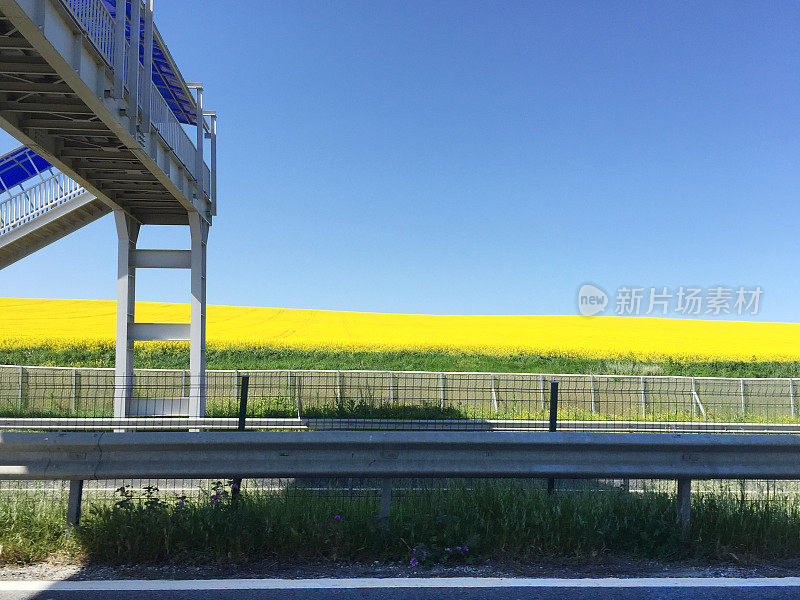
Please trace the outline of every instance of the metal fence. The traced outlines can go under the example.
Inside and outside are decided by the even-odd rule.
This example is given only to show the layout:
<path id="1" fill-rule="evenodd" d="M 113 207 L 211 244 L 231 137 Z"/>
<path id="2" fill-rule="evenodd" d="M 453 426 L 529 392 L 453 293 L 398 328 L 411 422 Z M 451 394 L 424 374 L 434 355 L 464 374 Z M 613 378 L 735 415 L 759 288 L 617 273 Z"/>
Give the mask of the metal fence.
<path id="1" fill-rule="evenodd" d="M 226 429 L 236 428 L 242 375 L 249 375 L 248 429 L 270 429 L 547 430 L 551 381 L 559 382 L 558 429 L 634 431 L 800 432 L 796 411 L 799 380 L 648 376 L 506 373 L 286 370 L 207 371 L 205 410 L 201 418 L 188 418 L 191 384 L 187 370 L 136 370 L 124 413 L 114 412 L 114 399 L 120 392 L 112 369 L 0 366 L 0 430 Z"/>

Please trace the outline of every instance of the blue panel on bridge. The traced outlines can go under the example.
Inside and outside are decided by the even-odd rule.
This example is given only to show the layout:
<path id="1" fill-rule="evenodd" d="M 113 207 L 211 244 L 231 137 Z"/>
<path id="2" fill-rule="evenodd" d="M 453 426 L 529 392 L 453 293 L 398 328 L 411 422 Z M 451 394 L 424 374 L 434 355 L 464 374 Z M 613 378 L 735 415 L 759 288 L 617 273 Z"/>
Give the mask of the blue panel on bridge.
<path id="1" fill-rule="evenodd" d="M 39 173 L 53 167 L 50 163 L 38 155 L 32 150 L 24 146 L 22 146 L 0 157 L 0 192 L 7 191 L 11 188 L 22 183 L 35 176 Z"/>
<path id="2" fill-rule="evenodd" d="M 152 80 L 173 113 L 179 122 L 191 125 L 197 125 L 195 106 L 194 101 L 189 98 L 180 84 L 179 78 L 172 68 L 167 58 L 166 48 L 155 42 L 153 53 L 153 65 Z M 144 20 L 142 17 L 140 27 L 140 63 L 144 64 L 143 34 L 144 30 Z M 102 0 L 113 17 L 116 15 L 116 0 Z M 126 39 L 130 40 L 130 23 L 126 22 Z M 130 19 L 130 5 L 126 2 L 128 22 Z"/>

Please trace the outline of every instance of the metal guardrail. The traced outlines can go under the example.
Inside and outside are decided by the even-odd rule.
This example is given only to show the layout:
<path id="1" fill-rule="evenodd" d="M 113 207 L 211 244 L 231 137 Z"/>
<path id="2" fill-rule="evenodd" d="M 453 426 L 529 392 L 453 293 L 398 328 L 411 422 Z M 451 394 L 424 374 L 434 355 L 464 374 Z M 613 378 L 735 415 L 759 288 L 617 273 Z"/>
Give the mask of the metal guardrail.
<path id="1" fill-rule="evenodd" d="M 348 430 L 371 431 L 478 431 L 539 432 L 548 430 L 549 422 L 545 420 L 494 419 L 490 420 L 466 419 L 378 419 L 290 418 L 247 417 L 246 429 L 252 431 L 266 430 L 297 431 Z M 189 418 L 185 417 L 72 418 L 68 417 L 0 417 L 0 430 L 13 431 L 113 431 L 122 430 L 149 431 L 183 431 L 194 429 L 221 431 L 238 429 L 238 418 L 230 417 Z M 679 433 L 800 434 L 800 423 L 781 423 L 733 422 L 725 423 L 698 421 L 694 422 L 644 421 L 558 420 L 558 428 L 562 431 L 621 433 Z"/>
<path id="2" fill-rule="evenodd" d="M 434 432 L 241 432 L 145 433 L 0 433 L 0 479 L 70 480 L 67 523 L 78 524 L 84 480 L 118 479 L 277 478 L 357 477 L 382 479 L 381 517 L 389 517 L 392 478 L 497 478 L 579 478 L 674 479 L 678 481 L 677 521 L 685 533 L 690 522 L 691 479 L 800 479 L 800 439 L 795 436 L 744 435 L 734 436 L 707 434 L 692 435 L 640 433 L 630 434 L 559 432 L 540 433 Z"/>
<path id="3" fill-rule="evenodd" d="M 366 478 L 441 477 L 482 477 L 636 478 L 645 479 L 800 479 L 800 439 L 793 436 L 744 435 L 616 434 L 567 432 L 541 433 L 434 432 L 324 432 L 315 432 L 83 433 L 0 433 L 0 479 L 74 479 L 276 477 L 362 477 Z"/>

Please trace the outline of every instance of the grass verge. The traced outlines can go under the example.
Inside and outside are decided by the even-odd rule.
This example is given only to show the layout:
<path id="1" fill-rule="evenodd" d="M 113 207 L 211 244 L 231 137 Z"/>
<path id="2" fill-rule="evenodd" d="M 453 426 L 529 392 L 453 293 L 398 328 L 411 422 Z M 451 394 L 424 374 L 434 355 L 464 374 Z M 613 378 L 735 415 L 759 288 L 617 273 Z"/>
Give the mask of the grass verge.
<path id="1" fill-rule="evenodd" d="M 455 483 L 447 489 L 397 495 L 393 502 L 391 523 L 385 528 L 379 523 L 377 500 L 292 488 L 275 491 L 244 491 L 236 500 L 220 488 L 197 498 L 164 500 L 153 496 L 85 507 L 83 521 L 68 540 L 64 539 L 63 507 L 45 503 L 3 502 L 0 506 L 0 563 L 36 562 L 58 553 L 100 564 L 147 563 L 214 563 L 272 558 L 319 558 L 341 561 L 398 561 L 410 567 L 495 560 L 594 556 L 608 554 L 669 561 L 688 558 L 723 561 L 796 557 L 800 554 L 800 507 L 794 498 L 782 496 L 740 497 L 734 494 L 696 495 L 693 499 L 692 529 L 688 539 L 681 539 L 674 522 L 675 504 L 672 496 L 662 493 L 635 494 L 615 489 L 584 492 L 559 492 L 552 496 L 528 482 L 506 481 Z"/>

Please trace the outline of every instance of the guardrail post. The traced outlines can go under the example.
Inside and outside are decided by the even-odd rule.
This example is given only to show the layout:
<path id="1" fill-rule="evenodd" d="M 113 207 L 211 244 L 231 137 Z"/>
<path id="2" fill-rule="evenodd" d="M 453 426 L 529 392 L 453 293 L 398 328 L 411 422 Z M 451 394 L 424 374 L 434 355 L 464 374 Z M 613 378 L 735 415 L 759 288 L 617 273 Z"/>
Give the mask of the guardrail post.
<path id="1" fill-rule="evenodd" d="M 380 519 L 381 525 L 387 528 L 389 524 L 392 492 L 392 480 L 389 478 L 383 478 L 381 482 Z"/>
<path id="2" fill-rule="evenodd" d="M 550 381 L 550 407 L 549 432 L 555 432 L 557 429 L 557 415 L 558 393 L 558 381 Z M 552 494 L 555 486 L 555 479 L 551 477 L 547 482 L 547 488 L 548 494 Z"/>
<path id="3" fill-rule="evenodd" d="M 677 479 L 677 516 L 676 514 L 677 523 L 683 536 L 688 535 L 690 526 L 691 484 L 691 479 Z"/>
<path id="4" fill-rule="evenodd" d="M 247 405 L 249 382 L 249 375 L 244 373 L 241 377 L 241 384 L 240 401 L 237 431 L 245 431 L 246 427 Z M 232 482 L 231 491 L 232 497 L 237 497 L 240 491 L 242 480 L 241 478 L 234 478 Z"/>
<path id="5" fill-rule="evenodd" d="M 83 480 L 70 480 L 70 484 L 68 502 L 66 523 L 69 528 L 79 525 L 83 486 Z"/>

